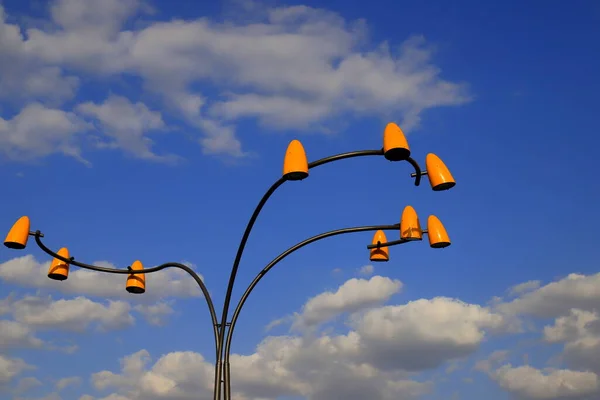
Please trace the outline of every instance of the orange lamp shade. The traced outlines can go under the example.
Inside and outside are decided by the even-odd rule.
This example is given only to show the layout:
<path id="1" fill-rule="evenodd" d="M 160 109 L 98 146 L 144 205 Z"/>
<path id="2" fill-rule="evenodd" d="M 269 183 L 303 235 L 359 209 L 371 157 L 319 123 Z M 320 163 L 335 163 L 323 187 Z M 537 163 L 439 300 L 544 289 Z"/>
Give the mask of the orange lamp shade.
<path id="1" fill-rule="evenodd" d="M 48 277 L 54 280 L 63 281 L 68 278 L 69 270 L 69 264 L 55 257 L 52 262 L 48 271 Z M 68 259 L 70 258 L 68 248 L 62 248 L 56 253 L 64 258 Z"/>
<path id="2" fill-rule="evenodd" d="M 456 185 L 456 183 L 452 175 L 447 167 L 441 159 L 436 155 L 430 152 L 426 157 L 426 166 L 427 174 L 431 186 L 434 191 L 442 191 L 450 189 Z"/>
<path id="3" fill-rule="evenodd" d="M 30 220 L 28 216 L 23 216 L 15 222 L 5 239 L 4 244 L 8 248 L 21 250 L 25 249 L 29 237 L 30 227 Z"/>
<path id="4" fill-rule="evenodd" d="M 401 219 L 400 235 L 402 239 L 409 240 L 422 240 L 423 233 L 420 224 L 417 213 L 413 207 L 409 205 L 404 208 Z"/>
<path id="5" fill-rule="evenodd" d="M 384 157 L 388 160 L 393 161 L 399 161 L 406 160 L 411 154 L 407 140 L 401 128 L 396 123 L 388 123 L 384 131 L 383 144 Z"/>
<path id="6" fill-rule="evenodd" d="M 430 215 L 428 218 L 428 234 L 430 246 L 432 248 L 444 248 L 450 246 L 451 243 L 449 237 L 445 228 L 441 221 L 435 215 Z"/>
<path id="7" fill-rule="evenodd" d="M 374 248 L 370 250 L 370 261 L 375 262 L 385 262 L 389 261 L 389 247 L 382 247 L 380 248 Z M 375 245 L 379 243 L 386 243 L 387 239 L 385 234 L 382 230 L 378 230 L 374 235 L 373 239 L 372 244 Z"/>
<path id="8" fill-rule="evenodd" d="M 307 157 L 303 145 L 297 140 L 292 140 L 288 146 L 284 160 L 283 171 L 283 177 L 289 180 L 293 180 L 293 181 L 305 179 L 309 174 Z"/>
<path id="9" fill-rule="evenodd" d="M 127 292 L 135 294 L 143 294 L 145 291 L 145 274 L 137 274 L 133 273 L 128 275 L 126 287 Z M 144 268 L 142 263 L 137 260 L 131 265 L 131 270 L 141 270 Z"/>

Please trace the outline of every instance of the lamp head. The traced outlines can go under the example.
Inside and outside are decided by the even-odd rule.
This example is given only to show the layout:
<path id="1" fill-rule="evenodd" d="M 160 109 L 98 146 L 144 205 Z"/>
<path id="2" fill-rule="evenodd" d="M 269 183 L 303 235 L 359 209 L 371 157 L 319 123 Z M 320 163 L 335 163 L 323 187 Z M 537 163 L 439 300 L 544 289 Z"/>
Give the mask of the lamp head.
<path id="1" fill-rule="evenodd" d="M 374 248 L 370 250 L 370 261 L 375 262 L 385 262 L 389 261 L 389 251 L 388 247 L 381 247 L 379 248 Z M 372 242 L 373 245 L 377 245 L 379 243 L 386 243 L 387 239 L 385 234 L 382 230 L 378 230 L 374 235 Z"/>
<path id="2" fill-rule="evenodd" d="M 384 131 L 383 142 L 384 157 L 390 161 L 399 161 L 406 160 L 411 154 L 407 140 L 402 130 L 397 124 L 392 122 L 387 124 Z"/>
<path id="3" fill-rule="evenodd" d="M 400 233 L 401 239 L 408 240 L 406 241 L 422 240 L 422 236 L 423 234 L 417 214 L 415 210 L 412 206 L 409 205 L 404 208 L 401 219 Z"/>
<path id="4" fill-rule="evenodd" d="M 133 274 L 128 275 L 126 286 L 126 290 L 130 293 L 135 294 L 141 294 L 145 293 L 146 288 L 145 287 L 145 274 L 141 273 L 142 274 L 131 273 Z M 144 268 L 142 263 L 140 261 L 136 260 L 130 267 L 132 271 L 141 270 Z"/>
<path id="5" fill-rule="evenodd" d="M 7 248 L 20 250 L 25 249 L 28 241 L 30 229 L 30 220 L 28 216 L 23 216 L 15 222 L 7 235 L 5 239 L 4 244 Z"/>
<path id="6" fill-rule="evenodd" d="M 428 234 L 430 246 L 432 248 L 444 248 L 450 246 L 451 242 L 446 230 L 444 226 L 440 220 L 434 215 L 430 215 L 428 218 Z"/>
<path id="7" fill-rule="evenodd" d="M 304 149 L 300 141 L 296 140 L 292 140 L 288 146 L 284 160 L 283 171 L 283 177 L 289 180 L 295 181 L 298 180 L 302 180 L 309 176 L 307 156 Z"/>
<path id="8" fill-rule="evenodd" d="M 426 165 L 427 175 L 433 191 L 441 191 L 448 190 L 457 185 L 452 175 L 447 167 L 441 159 L 436 155 L 430 152 L 426 157 Z"/>
<path id="9" fill-rule="evenodd" d="M 68 278 L 69 270 L 69 264 L 57 258 L 54 258 L 49 268 L 48 273 L 48 277 L 54 280 L 63 281 Z M 62 248 L 56 253 L 64 258 L 68 259 L 70 258 L 68 248 Z"/>

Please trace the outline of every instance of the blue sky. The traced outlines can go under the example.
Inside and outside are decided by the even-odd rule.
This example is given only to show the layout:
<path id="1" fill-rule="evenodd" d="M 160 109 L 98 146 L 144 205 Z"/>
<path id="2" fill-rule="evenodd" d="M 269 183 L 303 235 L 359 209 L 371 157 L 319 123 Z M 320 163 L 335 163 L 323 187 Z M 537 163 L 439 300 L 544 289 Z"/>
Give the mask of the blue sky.
<path id="1" fill-rule="evenodd" d="M 104 1 L 64 0 L 37 2 L 2 0 L 0 6 L 0 175 L 6 190 L 0 224 L 7 230 L 20 215 L 28 215 L 53 249 L 67 245 L 76 259 L 125 267 L 138 258 L 148 267 L 169 261 L 190 263 L 203 277 L 218 308 L 222 304 L 230 268 L 243 229 L 262 194 L 280 176 L 286 145 L 294 138 L 301 139 L 310 161 L 346 151 L 381 148 L 385 123 L 395 121 L 405 130 L 415 159 L 423 166 L 427 152 L 436 153 L 448 164 L 458 183 L 450 192 L 433 192 L 426 182 L 414 188 L 408 164 L 394 164 L 377 157 L 341 161 L 315 169 L 307 180 L 283 184 L 265 207 L 250 238 L 235 287 L 234 302 L 261 268 L 286 248 L 317 233 L 343 227 L 398 223 L 403 207 L 413 204 L 423 222 L 433 213 L 444 222 L 454 245 L 444 250 L 430 249 L 425 241 L 392 248 L 390 262 L 367 268 L 370 233 L 347 235 L 315 243 L 287 258 L 262 281 L 245 307 L 234 338 L 233 377 L 237 399 L 383 399 L 593 399 L 600 395 L 599 277 L 594 233 L 600 221 L 596 160 L 600 57 L 595 50 L 600 39 L 600 6 L 595 2 L 445 2 L 343 1 L 265 2 Z M 148 291 L 143 297 L 126 294 L 124 278 L 71 270 L 70 280 L 58 283 L 45 278 L 48 260 L 32 241 L 25 251 L 0 250 L 0 397 L 14 399 L 134 400 L 208 397 L 214 358 L 208 312 L 191 279 L 173 272 L 148 275 Z"/>

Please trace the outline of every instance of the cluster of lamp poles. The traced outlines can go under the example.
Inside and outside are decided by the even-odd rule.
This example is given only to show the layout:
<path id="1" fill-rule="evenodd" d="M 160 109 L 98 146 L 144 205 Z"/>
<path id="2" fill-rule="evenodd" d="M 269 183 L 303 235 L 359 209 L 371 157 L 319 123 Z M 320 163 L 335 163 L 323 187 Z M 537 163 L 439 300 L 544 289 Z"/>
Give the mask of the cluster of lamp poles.
<path id="1" fill-rule="evenodd" d="M 26 248 L 29 236 L 33 236 L 39 248 L 53 258 L 48 271 L 48 278 L 60 281 L 67 280 L 71 266 L 101 272 L 127 275 L 126 291 L 133 294 L 143 294 L 146 289 L 146 274 L 154 273 L 167 268 L 176 268 L 185 271 L 195 280 L 203 294 L 209 309 L 214 335 L 216 359 L 215 364 L 215 377 L 213 395 L 213 400 L 231 400 L 231 383 L 230 352 L 234 329 L 240 313 L 250 294 L 264 276 L 276 265 L 287 256 L 307 245 L 326 238 L 349 233 L 375 231 L 371 244 L 366 247 L 370 250 L 370 260 L 374 262 L 389 262 L 389 247 L 409 242 L 422 240 L 424 233 L 428 235 L 430 248 L 444 248 L 450 245 L 450 239 L 441 221 L 434 214 L 428 217 L 426 229 L 422 229 L 415 209 L 409 205 L 404 208 L 399 224 L 363 226 L 339 229 L 319 234 L 294 245 L 275 258 L 259 272 L 241 297 L 232 315 L 231 320 L 227 323 L 233 288 L 244 249 L 252 229 L 263 207 L 276 190 L 286 182 L 303 180 L 309 176 L 309 171 L 319 166 L 344 159 L 367 156 L 381 156 L 390 161 L 408 161 L 416 172 L 411 173 L 415 186 L 419 186 L 422 176 L 427 176 L 433 191 L 445 191 L 455 186 L 455 180 L 442 160 L 431 152 L 426 157 L 426 170 L 421 170 L 420 166 L 411 156 L 411 152 L 405 136 L 400 127 L 394 123 L 388 123 L 383 131 L 383 149 L 348 152 L 328 157 L 309 163 L 304 148 L 298 140 L 291 141 L 286 151 L 282 175 L 267 191 L 257 205 L 245 229 L 234 260 L 225 297 L 220 321 L 218 320 L 214 305 L 207 288 L 202 280 L 194 270 L 188 266 L 180 263 L 170 262 L 151 268 L 144 268 L 142 263 L 137 260 L 125 269 L 108 268 L 87 264 L 76 260 L 64 246 L 56 252 L 47 247 L 42 241 L 44 235 L 40 230 L 32 231 L 29 217 L 24 216 L 17 220 L 6 237 L 4 244 L 8 248 L 21 250 Z M 387 241 L 384 231 L 399 231 L 401 237 L 397 240 Z"/>

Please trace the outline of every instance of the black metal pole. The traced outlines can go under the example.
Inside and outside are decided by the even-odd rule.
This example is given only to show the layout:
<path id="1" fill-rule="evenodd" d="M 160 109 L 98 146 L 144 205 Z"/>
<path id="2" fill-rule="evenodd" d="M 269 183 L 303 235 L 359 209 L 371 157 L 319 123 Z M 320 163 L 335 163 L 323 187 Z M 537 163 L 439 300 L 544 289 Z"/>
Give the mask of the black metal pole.
<path id="1" fill-rule="evenodd" d="M 222 365 L 222 351 L 225 338 L 225 331 L 230 303 L 234 285 L 242 255 L 247 241 L 255 222 L 264 206 L 273 193 L 287 180 L 282 176 L 268 190 L 258 204 L 253 213 L 246 227 L 238 248 L 235 259 L 233 263 L 224 302 L 220 324 L 217 359 L 215 367 L 215 387 L 214 400 L 220 400 L 221 387 Z M 349 152 L 327 157 L 308 164 L 309 169 L 328 163 L 348 158 L 352 158 L 362 156 L 379 156 L 383 155 L 383 149 L 379 150 L 368 150 Z"/>
<path id="2" fill-rule="evenodd" d="M 221 328 L 219 332 L 218 355 L 215 367 L 215 387 L 214 400 L 220 400 L 221 384 L 221 377 L 223 373 L 222 356 L 225 337 L 225 330 L 227 326 L 227 318 L 233 289 L 242 255 L 247 241 L 253 226 L 264 205 L 277 188 L 283 184 L 286 180 L 282 177 L 272 185 L 270 189 L 265 194 L 254 211 L 247 225 L 239 245 L 232 268 L 223 308 L 222 317 L 220 323 Z M 317 160 L 308 164 L 309 169 L 315 168 L 322 165 L 345 159 L 366 156 L 384 156 L 384 149 L 378 149 L 376 150 L 365 150 L 342 153 Z M 416 173 L 415 186 L 419 186 L 421 179 L 421 170 L 417 162 L 410 157 L 406 160 L 414 167 Z M 225 390 L 229 389 L 227 382 L 224 382 Z M 230 393 L 226 394 L 225 399 L 230 398 Z"/>
<path id="3" fill-rule="evenodd" d="M 215 308 L 207 288 L 198 275 L 189 267 L 183 264 L 171 262 L 154 267 L 135 271 L 135 273 L 145 274 L 156 272 L 169 267 L 182 269 L 192 276 L 202 291 L 210 311 L 215 339 L 216 356 L 215 367 L 215 381 L 214 400 L 221 400 L 221 383 L 225 383 L 226 399 L 230 399 L 230 375 L 228 369 L 227 374 L 228 383 L 222 381 L 223 367 L 223 350 L 225 339 L 225 330 L 229 324 L 227 322 L 228 313 L 235 281 L 244 249 L 252 229 L 262 209 L 270 197 L 285 182 L 287 178 L 281 177 L 267 191 L 256 207 L 247 225 L 239 245 L 232 267 L 223 306 L 220 324 L 217 318 Z M 74 257 L 65 258 L 46 247 L 40 239 L 44 235 L 39 231 L 30 234 L 34 235 L 36 242 L 41 249 L 49 255 L 62 261 L 82 268 L 102 272 L 120 274 L 132 274 L 131 269 L 116 269 L 96 266 L 76 261 Z M 323 158 L 308 164 L 309 169 L 335 161 L 363 156 L 383 156 L 385 151 L 381 150 L 366 150 L 349 152 Z M 419 186 L 421 178 L 423 174 L 417 162 L 410 157 L 406 160 L 415 168 L 415 186 Z M 331 231 L 326 237 L 332 236 L 343 233 L 349 233 L 353 231 L 333 233 L 338 231 Z M 228 333 L 228 342 L 231 341 L 232 333 Z M 312 238 L 311 242 L 319 239 Z M 230 356 L 227 352 L 227 361 Z M 300 248 L 309 243 L 305 243 Z"/>
<path id="4" fill-rule="evenodd" d="M 225 400 L 230 400 L 231 396 L 230 361 L 229 363 L 231 345 L 234 329 L 240 313 L 247 299 L 264 276 L 276 265 L 285 258 L 300 249 L 314 242 L 331 237 L 344 234 L 369 231 L 384 230 L 398 230 L 400 226 L 398 223 L 393 225 L 382 225 L 355 227 L 340 229 L 327 232 L 314 236 L 296 244 L 282 253 L 270 262 L 254 279 L 243 294 L 234 311 L 230 325 L 228 329 L 227 336 L 224 348 L 224 372 L 224 388 Z"/>
<path id="5" fill-rule="evenodd" d="M 244 249 L 255 222 L 265 204 L 271 196 L 286 180 L 282 177 L 273 184 L 264 195 L 256 207 L 246 227 L 239 245 L 230 275 L 228 286 L 224 301 L 220 326 L 219 333 L 219 338 L 217 346 L 217 359 L 215 365 L 215 383 L 214 400 L 220 400 L 221 395 L 222 357 L 222 346 L 224 341 L 227 322 L 228 312 L 236 276 Z"/>

